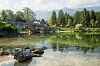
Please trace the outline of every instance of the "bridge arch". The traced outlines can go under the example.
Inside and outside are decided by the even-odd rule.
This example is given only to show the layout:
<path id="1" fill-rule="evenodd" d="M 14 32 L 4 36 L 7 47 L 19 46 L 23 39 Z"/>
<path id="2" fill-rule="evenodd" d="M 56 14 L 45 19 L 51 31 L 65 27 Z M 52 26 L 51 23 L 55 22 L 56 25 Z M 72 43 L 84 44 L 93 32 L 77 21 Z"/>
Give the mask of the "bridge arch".
<path id="1" fill-rule="evenodd" d="M 28 29 L 29 33 L 32 34 L 36 32 L 36 29 L 32 26 L 26 26 L 25 29 Z"/>
<path id="2" fill-rule="evenodd" d="M 20 30 L 24 28 L 25 30 L 26 28 L 34 33 L 34 32 L 38 32 L 40 30 L 42 30 L 40 29 L 44 27 L 46 32 L 47 31 L 50 29 L 50 26 L 46 25 L 48 26 L 41 24 L 30 23 L 22 22 L 8 22 L 13 25 L 17 28 L 17 32 L 20 33 Z"/>

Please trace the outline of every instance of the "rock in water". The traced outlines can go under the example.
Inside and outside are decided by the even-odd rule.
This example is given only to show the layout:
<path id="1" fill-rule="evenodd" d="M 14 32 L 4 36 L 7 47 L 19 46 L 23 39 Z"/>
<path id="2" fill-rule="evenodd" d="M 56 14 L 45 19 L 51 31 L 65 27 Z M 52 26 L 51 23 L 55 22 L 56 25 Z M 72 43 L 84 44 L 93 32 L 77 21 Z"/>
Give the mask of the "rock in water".
<path id="1" fill-rule="evenodd" d="M 14 57 L 14 59 L 15 59 L 19 62 L 23 62 L 31 58 L 33 57 L 31 56 L 33 56 L 31 51 L 28 49 L 16 49 L 18 50 L 15 49 L 13 53 Z"/>
<path id="2" fill-rule="evenodd" d="M 44 54 L 44 50 L 46 50 L 48 48 L 44 46 L 41 48 L 34 48 L 31 50 L 33 54 L 33 57 L 40 57 Z"/>
<path id="3" fill-rule="evenodd" d="M 4 52 L 0 52 L 0 56 L 6 55 L 10 55 L 8 54 L 10 53 L 6 52 L 2 51 Z"/>
<path id="4" fill-rule="evenodd" d="M 17 48 L 13 50 L 14 51 L 10 53 L 13 55 L 14 55 L 14 60 L 15 58 L 18 62 L 22 62 L 27 61 L 27 60 L 32 58 L 33 57 L 41 57 L 41 55 L 45 52 L 43 51 L 47 49 L 48 48 L 43 46 L 42 48 L 38 48 L 34 49 L 34 47 L 31 51 L 29 47 L 24 48 L 26 49 Z"/>

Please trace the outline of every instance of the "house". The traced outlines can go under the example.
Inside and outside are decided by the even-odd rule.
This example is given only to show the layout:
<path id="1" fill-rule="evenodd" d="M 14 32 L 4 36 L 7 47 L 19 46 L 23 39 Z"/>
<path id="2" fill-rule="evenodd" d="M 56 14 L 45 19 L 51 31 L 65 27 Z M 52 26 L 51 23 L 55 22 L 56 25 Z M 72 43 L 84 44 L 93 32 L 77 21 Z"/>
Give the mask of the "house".
<path id="1" fill-rule="evenodd" d="M 46 22 L 45 21 L 44 19 L 39 19 L 41 20 L 36 20 L 35 19 L 34 24 L 38 24 L 44 26 L 48 26 L 50 25 Z"/>

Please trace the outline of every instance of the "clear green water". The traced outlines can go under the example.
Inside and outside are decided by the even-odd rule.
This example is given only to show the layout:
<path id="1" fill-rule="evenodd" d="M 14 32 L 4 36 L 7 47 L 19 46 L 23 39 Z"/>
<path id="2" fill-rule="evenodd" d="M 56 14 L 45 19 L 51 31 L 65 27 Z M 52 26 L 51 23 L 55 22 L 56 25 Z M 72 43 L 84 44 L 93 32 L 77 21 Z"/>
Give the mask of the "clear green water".
<path id="1" fill-rule="evenodd" d="M 42 57 L 34 57 L 31 59 L 23 63 L 14 62 L 16 61 L 14 60 L 10 60 L 2 62 L 0 62 L 0 66 L 100 66 L 100 34 L 84 34 L 74 33 L 76 34 L 68 33 L 62 33 L 58 34 L 54 33 L 55 34 L 43 34 L 27 35 L 28 34 L 12 38 L 0 38 L 0 51 L 6 51 L 10 52 L 15 48 L 22 48 L 29 47 L 31 48 L 36 47 L 38 48 L 44 46 L 48 47 L 48 49 L 44 51 L 44 55 L 43 53 Z M 11 56 L 10 56 L 8 57 L 13 57 Z"/>

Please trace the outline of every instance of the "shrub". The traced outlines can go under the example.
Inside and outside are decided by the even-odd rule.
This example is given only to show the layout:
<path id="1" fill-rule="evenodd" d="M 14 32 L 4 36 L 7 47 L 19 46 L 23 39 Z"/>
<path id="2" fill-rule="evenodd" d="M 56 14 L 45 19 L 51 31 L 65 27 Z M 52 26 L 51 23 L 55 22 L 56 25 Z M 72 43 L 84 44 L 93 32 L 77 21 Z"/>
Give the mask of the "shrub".
<path id="1" fill-rule="evenodd" d="M 78 24 L 74 27 L 79 30 L 82 29 L 82 24 Z"/>

